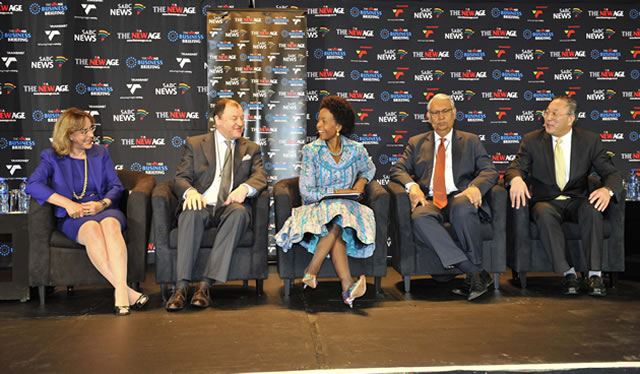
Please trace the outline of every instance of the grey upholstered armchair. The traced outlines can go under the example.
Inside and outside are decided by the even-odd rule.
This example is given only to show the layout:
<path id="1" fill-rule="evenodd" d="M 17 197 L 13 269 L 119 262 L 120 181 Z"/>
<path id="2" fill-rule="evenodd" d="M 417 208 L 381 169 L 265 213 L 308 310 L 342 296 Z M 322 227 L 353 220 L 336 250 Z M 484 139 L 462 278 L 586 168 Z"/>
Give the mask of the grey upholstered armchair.
<path id="1" fill-rule="evenodd" d="M 507 264 L 512 269 L 513 279 L 519 279 L 522 288 L 526 288 L 527 282 L 527 272 L 553 272 L 553 265 L 542 247 L 536 223 L 530 221 L 530 208 L 529 204 L 519 209 L 511 208 L 509 203 L 507 226 Z M 610 204 L 605 212 L 604 229 L 604 244 L 602 258 L 602 272 L 623 272 L 625 268 L 624 239 L 625 200 L 611 199 Z M 584 272 L 589 270 L 581 245 L 581 229 L 577 223 L 569 222 L 563 222 L 563 227 L 569 255 L 573 265 L 578 272 Z M 590 192 L 602 186 L 600 178 L 595 176 L 590 176 L 588 181 Z"/>
<path id="2" fill-rule="evenodd" d="M 445 269 L 435 251 L 430 248 L 419 246 L 414 240 L 411 219 L 410 201 L 404 187 L 397 183 L 390 181 L 388 188 L 391 194 L 391 223 L 390 228 L 391 244 L 390 249 L 392 262 L 392 266 L 403 276 L 405 292 L 410 292 L 410 276 L 425 275 L 433 276 L 462 274 L 458 269 Z M 506 189 L 500 185 L 495 185 L 485 197 L 491 207 L 492 215 L 492 221 L 482 221 L 483 231 L 483 268 L 488 272 L 494 274 L 494 288 L 499 289 L 500 274 L 506 270 L 506 207 L 508 198 Z M 445 227 L 454 240 L 457 241 L 455 232 L 447 222 Z"/>
<path id="3" fill-rule="evenodd" d="M 33 287 L 38 287 L 40 303 L 45 304 L 45 286 L 63 286 L 108 284 L 106 280 L 91 263 L 83 246 L 77 244 L 56 229 L 56 222 L 53 206 L 47 202 L 42 205 L 32 200 L 28 215 L 28 227 L 30 235 L 29 252 L 29 284 Z M 117 171 L 118 176 L 125 189 L 119 201 L 119 207 L 127 216 L 127 227 L 124 235 L 128 252 L 128 281 L 135 289 L 145 278 L 146 256 L 150 226 L 151 212 L 150 197 L 155 184 L 155 178 L 143 173 L 131 171 Z"/>
<path id="4" fill-rule="evenodd" d="M 374 180 L 367 184 L 363 203 L 373 210 L 376 222 L 375 250 L 372 256 L 364 259 L 348 258 L 352 275 L 360 275 L 371 276 L 375 278 L 376 294 L 381 292 L 381 278 L 386 276 L 387 262 L 387 235 L 389 204 L 389 193 Z M 277 261 L 280 278 L 284 280 L 284 295 L 289 296 L 290 290 L 294 283 L 295 278 L 302 278 L 304 270 L 311 260 L 312 256 L 308 251 L 299 244 L 295 244 L 286 253 L 279 246 L 277 252 Z M 292 208 L 302 206 L 298 182 L 299 177 L 281 180 L 274 185 L 276 232 L 280 230 L 286 220 L 291 214 Z M 337 277 L 332 261 L 324 261 L 317 278 Z"/>
<path id="5" fill-rule="evenodd" d="M 267 246 L 267 238 L 269 207 L 269 194 L 266 190 L 250 200 L 252 211 L 252 222 L 248 231 L 233 253 L 228 280 L 243 280 L 245 287 L 250 279 L 256 279 L 256 292 L 261 296 L 263 288 L 263 280 L 268 277 Z M 153 230 L 156 249 L 156 283 L 161 284 L 163 300 L 167 301 L 169 285 L 174 285 L 176 280 L 177 240 L 178 232 L 176 214 L 179 200 L 172 191 L 173 180 L 159 184 L 154 188 L 152 196 L 153 218 Z M 199 253 L 194 268 L 194 274 L 201 274 L 213 245 L 217 229 L 211 228 L 204 231 Z M 192 281 L 199 281 L 199 279 L 192 279 Z"/>

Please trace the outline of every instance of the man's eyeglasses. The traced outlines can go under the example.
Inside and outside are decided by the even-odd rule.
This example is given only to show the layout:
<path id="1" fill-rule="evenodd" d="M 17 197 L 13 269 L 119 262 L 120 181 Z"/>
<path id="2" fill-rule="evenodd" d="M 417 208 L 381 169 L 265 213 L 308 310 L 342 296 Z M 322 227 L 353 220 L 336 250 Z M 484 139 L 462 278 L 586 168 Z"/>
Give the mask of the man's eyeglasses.
<path id="1" fill-rule="evenodd" d="M 559 113 L 555 111 L 552 111 L 546 110 L 544 111 L 543 112 L 543 116 L 546 117 L 557 117 L 565 115 L 570 115 L 570 113 Z"/>
<path id="2" fill-rule="evenodd" d="M 437 111 L 429 111 L 429 114 L 434 117 L 441 115 L 439 114 L 447 115 L 453 111 L 452 107 L 447 109 L 445 109 Z"/>
<path id="3" fill-rule="evenodd" d="M 86 135 L 90 132 L 94 133 L 97 127 L 96 125 L 93 125 L 88 128 L 85 128 L 78 130 L 82 135 Z"/>

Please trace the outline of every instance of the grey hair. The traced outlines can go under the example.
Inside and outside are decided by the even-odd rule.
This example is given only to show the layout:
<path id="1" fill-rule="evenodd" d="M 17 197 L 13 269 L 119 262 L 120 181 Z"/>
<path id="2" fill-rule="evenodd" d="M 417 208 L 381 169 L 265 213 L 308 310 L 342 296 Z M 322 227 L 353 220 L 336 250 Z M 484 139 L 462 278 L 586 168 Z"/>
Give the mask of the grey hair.
<path id="1" fill-rule="evenodd" d="M 455 105 L 455 103 L 451 96 L 444 93 L 436 93 L 438 94 L 434 95 L 428 103 L 427 107 L 427 111 L 430 111 L 431 104 L 433 100 L 444 99 L 445 99 L 449 100 L 451 107 L 452 110 L 456 110 Z"/>
<path id="2" fill-rule="evenodd" d="M 568 114 L 571 115 L 576 115 L 578 105 L 576 100 L 565 95 L 555 95 L 552 101 L 557 100 L 563 100 L 567 103 L 568 109 Z"/>

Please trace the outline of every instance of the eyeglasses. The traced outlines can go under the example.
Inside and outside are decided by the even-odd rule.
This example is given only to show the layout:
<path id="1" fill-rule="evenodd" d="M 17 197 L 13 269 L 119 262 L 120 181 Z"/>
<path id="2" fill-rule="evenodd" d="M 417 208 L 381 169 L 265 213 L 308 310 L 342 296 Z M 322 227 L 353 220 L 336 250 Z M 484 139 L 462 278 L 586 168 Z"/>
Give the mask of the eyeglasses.
<path id="1" fill-rule="evenodd" d="M 557 111 L 552 112 L 547 109 L 548 110 L 543 111 L 543 116 L 546 117 L 557 117 L 565 115 L 570 115 L 570 113 L 561 113 L 555 112 Z"/>
<path id="2" fill-rule="evenodd" d="M 440 114 L 447 115 L 453 111 L 452 107 L 447 109 L 445 109 L 437 111 L 429 111 L 429 113 L 430 115 L 436 117 L 434 116 L 439 116 Z"/>
<path id="3" fill-rule="evenodd" d="M 95 131 L 97 127 L 96 125 L 93 125 L 88 128 L 85 128 L 78 130 L 82 135 L 86 135 L 90 132 L 95 132 Z"/>

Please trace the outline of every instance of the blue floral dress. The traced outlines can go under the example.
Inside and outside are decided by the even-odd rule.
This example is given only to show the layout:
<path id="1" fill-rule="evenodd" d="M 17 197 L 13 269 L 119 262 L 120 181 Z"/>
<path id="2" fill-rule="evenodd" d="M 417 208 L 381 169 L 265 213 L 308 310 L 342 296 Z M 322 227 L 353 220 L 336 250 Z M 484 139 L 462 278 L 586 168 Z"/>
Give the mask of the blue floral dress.
<path id="1" fill-rule="evenodd" d="M 299 187 L 303 205 L 293 209 L 292 213 L 276 236 L 276 243 L 286 252 L 294 243 L 299 243 L 311 253 L 314 253 L 319 239 L 328 234 L 327 223 L 339 224 L 343 229 L 342 238 L 345 242 L 347 255 L 351 257 L 366 258 L 373 254 L 375 247 L 375 221 L 373 211 L 368 207 L 355 201 L 346 199 L 321 199 L 335 190 L 352 188 L 356 180 L 363 177 L 370 181 L 374 178 L 376 168 L 363 145 L 343 136 L 341 140 L 343 145 L 343 152 L 337 164 L 332 156 L 324 140 L 317 140 L 303 147 L 302 167 L 299 182 Z"/>

